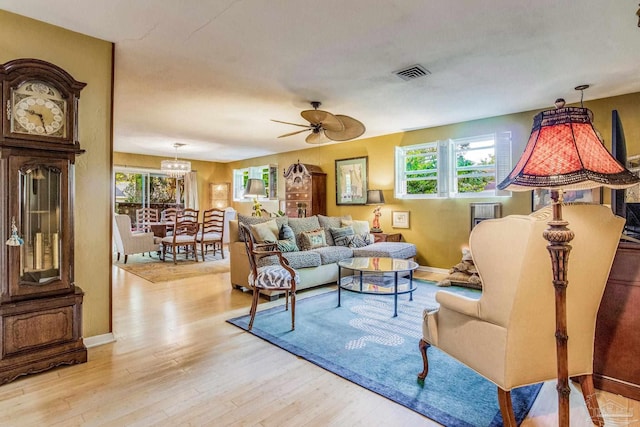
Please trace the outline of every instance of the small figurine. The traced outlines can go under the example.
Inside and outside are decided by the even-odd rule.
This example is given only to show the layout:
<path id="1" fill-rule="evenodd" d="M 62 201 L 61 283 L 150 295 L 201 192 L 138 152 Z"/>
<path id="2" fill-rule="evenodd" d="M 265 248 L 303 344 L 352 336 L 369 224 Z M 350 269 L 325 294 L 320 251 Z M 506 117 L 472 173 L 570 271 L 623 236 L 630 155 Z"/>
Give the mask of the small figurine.
<path id="1" fill-rule="evenodd" d="M 381 232 L 380 224 L 380 220 L 379 219 L 381 215 L 381 208 L 382 207 L 378 206 L 374 209 L 373 214 L 374 212 L 374 218 L 372 224 L 371 232 Z"/>

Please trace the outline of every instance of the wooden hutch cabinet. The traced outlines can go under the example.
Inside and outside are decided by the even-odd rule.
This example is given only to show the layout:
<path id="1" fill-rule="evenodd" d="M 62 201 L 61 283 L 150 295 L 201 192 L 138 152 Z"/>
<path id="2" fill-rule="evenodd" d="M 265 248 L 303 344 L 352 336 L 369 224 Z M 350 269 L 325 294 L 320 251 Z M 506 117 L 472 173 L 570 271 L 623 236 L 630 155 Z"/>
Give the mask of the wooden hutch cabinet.
<path id="1" fill-rule="evenodd" d="M 288 217 L 306 217 L 319 214 L 326 215 L 326 175 L 318 166 L 312 165 L 302 164 L 298 162 L 290 166 L 284 173 L 285 180 L 286 206 L 285 212 Z"/>
<path id="2" fill-rule="evenodd" d="M 83 291 L 74 284 L 74 237 L 73 210 L 75 157 L 83 152 L 77 140 L 77 108 L 79 95 L 85 84 L 75 80 L 66 72 L 53 64 L 33 59 L 18 59 L 0 65 L 0 84 L 2 95 L 2 114 L 0 144 L 0 261 L 0 385 L 23 375 L 42 371 L 61 365 L 87 362 L 87 352 L 82 339 L 82 311 Z"/>
<path id="3" fill-rule="evenodd" d="M 598 388 L 636 400 L 640 400 L 640 364 L 638 360 L 640 353 L 640 244 L 625 242 L 620 242 L 598 312 L 596 327 L 594 349 L 594 384 Z"/>

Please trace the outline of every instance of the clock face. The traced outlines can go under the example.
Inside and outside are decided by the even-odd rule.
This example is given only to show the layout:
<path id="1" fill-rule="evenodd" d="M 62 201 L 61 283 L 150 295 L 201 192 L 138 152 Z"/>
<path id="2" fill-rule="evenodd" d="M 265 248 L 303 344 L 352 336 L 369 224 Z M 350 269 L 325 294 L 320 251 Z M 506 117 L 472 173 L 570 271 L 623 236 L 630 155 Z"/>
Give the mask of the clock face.
<path id="1" fill-rule="evenodd" d="M 66 137 L 67 109 L 67 103 L 58 90 L 48 84 L 38 81 L 29 81 L 12 91 L 12 98 L 11 131 L 15 133 L 64 138 Z"/>

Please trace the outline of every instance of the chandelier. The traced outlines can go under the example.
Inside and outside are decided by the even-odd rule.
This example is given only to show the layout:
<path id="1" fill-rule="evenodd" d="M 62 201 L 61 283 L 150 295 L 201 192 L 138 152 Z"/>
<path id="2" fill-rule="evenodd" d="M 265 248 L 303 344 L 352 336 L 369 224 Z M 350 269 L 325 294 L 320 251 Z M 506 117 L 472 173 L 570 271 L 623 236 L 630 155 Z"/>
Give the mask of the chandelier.
<path id="1" fill-rule="evenodd" d="M 173 159 L 163 160 L 161 163 L 161 171 L 165 173 L 169 176 L 175 178 L 179 178 L 190 172 L 191 172 L 191 162 L 184 160 L 178 160 L 177 155 L 178 148 L 187 144 L 175 143 L 174 147 L 176 151 L 175 158 Z"/>

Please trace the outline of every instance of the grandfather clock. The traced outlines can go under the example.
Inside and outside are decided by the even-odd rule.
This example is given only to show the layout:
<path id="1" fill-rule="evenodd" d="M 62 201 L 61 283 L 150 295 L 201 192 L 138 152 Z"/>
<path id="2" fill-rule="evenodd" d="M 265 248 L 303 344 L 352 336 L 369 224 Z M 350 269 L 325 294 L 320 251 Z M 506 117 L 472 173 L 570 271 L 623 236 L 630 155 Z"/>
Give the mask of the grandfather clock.
<path id="1" fill-rule="evenodd" d="M 82 339 L 82 309 L 83 291 L 74 284 L 74 237 L 73 210 L 75 157 L 83 152 L 77 140 L 78 97 L 85 84 L 73 79 L 67 72 L 52 64 L 37 59 L 18 59 L 0 65 L 0 86 L 2 94 L 2 130 L 0 138 L 0 313 L 0 385 L 23 375 L 42 371 L 61 365 L 87 362 L 87 352 Z"/>

